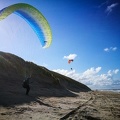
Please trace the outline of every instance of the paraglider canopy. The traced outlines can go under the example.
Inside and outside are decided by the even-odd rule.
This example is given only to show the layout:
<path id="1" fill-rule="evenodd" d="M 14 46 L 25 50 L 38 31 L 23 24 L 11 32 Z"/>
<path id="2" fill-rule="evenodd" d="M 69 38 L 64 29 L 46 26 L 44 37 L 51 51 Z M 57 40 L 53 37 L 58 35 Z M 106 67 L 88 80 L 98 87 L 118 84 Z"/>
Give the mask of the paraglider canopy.
<path id="1" fill-rule="evenodd" d="M 68 61 L 69 64 L 75 60 L 71 59 L 69 60 Z"/>
<path id="2" fill-rule="evenodd" d="M 28 4 L 23 3 L 19 3 L 17 4 L 16 4 L 6 7 L 1 10 L 0 11 L 0 20 L 3 20 L 4 19 L 11 14 L 14 13 L 18 15 L 24 19 L 32 28 L 38 37 L 40 41 L 43 48 L 46 48 L 50 46 L 52 41 L 52 33 L 49 25 L 47 20 L 46 19 L 42 14 L 40 11 L 39 11 L 34 7 Z"/>

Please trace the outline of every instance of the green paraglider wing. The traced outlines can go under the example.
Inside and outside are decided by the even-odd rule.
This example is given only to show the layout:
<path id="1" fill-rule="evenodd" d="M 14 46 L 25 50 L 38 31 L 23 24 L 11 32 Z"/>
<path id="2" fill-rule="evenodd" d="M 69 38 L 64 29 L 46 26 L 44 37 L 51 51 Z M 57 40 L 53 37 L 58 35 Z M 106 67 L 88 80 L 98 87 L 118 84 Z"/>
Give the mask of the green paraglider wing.
<path id="1" fill-rule="evenodd" d="M 0 9 L 0 20 L 4 19 L 11 14 L 14 13 L 18 15 L 27 21 L 27 24 L 28 22 L 31 27 L 32 27 L 34 31 L 37 35 L 40 41 L 42 46 L 45 48 L 50 46 L 52 41 L 52 33 L 49 25 L 46 19 L 42 14 L 40 11 L 39 11 L 34 7 L 28 4 L 22 3 L 17 3 L 19 4 L 15 4 L 2 9 L 1 11 Z"/>

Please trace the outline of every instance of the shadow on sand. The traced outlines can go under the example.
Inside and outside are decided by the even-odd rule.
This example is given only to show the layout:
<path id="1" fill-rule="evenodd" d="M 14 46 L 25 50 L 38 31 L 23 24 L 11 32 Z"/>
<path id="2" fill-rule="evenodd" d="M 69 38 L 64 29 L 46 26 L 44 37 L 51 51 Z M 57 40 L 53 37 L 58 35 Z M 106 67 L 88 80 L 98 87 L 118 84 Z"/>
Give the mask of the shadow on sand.
<path id="1" fill-rule="evenodd" d="M 9 88 L 8 86 L 6 90 L 6 86 L 5 88 L 4 86 L 0 92 L 0 106 L 8 107 L 9 106 L 13 106 L 18 104 L 22 104 L 29 103 L 33 101 L 38 102 L 39 104 L 51 107 L 53 107 L 48 104 L 43 103 L 43 102 L 37 99 L 40 97 L 75 97 L 78 95 L 69 90 L 64 87 L 54 88 L 51 87 L 47 88 L 43 88 L 45 87 L 38 88 L 38 86 L 32 86 L 30 91 L 29 95 L 25 95 L 26 89 L 23 88 L 19 86 L 16 88 L 15 86 L 14 88 L 9 86 Z"/>

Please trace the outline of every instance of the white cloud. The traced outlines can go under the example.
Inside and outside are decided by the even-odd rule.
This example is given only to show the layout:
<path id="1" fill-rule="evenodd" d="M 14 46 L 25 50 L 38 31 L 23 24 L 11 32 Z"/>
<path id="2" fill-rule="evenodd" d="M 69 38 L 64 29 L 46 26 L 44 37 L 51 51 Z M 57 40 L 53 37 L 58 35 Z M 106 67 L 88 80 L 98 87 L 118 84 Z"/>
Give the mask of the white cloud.
<path id="1" fill-rule="evenodd" d="M 107 73 L 107 74 L 112 76 L 113 75 L 118 73 L 119 71 L 119 69 L 114 69 L 116 70 L 109 70 Z"/>
<path id="2" fill-rule="evenodd" d="M 113 11 L 113 7 L 114 9 L 118 4 L 119 3 L 115 3 L 111 4 L 112 5 L 107 6 L 106 10 L 105 10 L 108 15 Z"/>
<path id="3" fill-rule="evenodd" d="M 117 50 L 117 47 L 111 47 L 109 48 L 104 48 L 105 53 L 106 52 L 115 51 Z"/>
<path id="4" fill-rule="evenodd" d="M 115 47 L 111 49 L 113 50 L 111 51 L 116 51 L 117 49 L 117 47 Z"/>
<path id="5" fill-rule="evenodd" d="M 86 70 L 83 74 L 84 76 L 88 76 L 93 75 L 97 73 L 101 70 L 101 67 L 97 67 L 97 68 L 92 67 L 92 68 Z"/>
<path id="6" fill-rule="evenodd" d="M 73 59 L 73 60 L 78 56 L 76 54 L 71 54 L 67 56 L 62 57 L 65 59 L 70 59 L 68 60 Z"/>
<path id="7" fill-rule="evenodd" d="M 105 48 L 104 51 L 109 52 L 109 48 Z"/>
<path id="8" fill-rule="evenodd" d="M 117 69 L 113 71 L 116 75 L 119 71 L 119 69 Z"/>
<path id="9" fill-rule="evenodd" d="M 115 83 L 116 85 L 116 80 L 114 78 L 115 75 L 118 74 L 119 70 L 120 69 L 110 70 L 106 73 L 104 74 L 100 74 L 101 69 L 103 68 L 99 67 L 96 67 L 98 68 L 91 67 L 93 68 L 88 69 L 82 73 L 78 73 L 74 70 L 69 71 L 67 70 L 61 69 L 63 70 L 59 69 L 55 70 L 52 71 L 57 72 L 61 74 L 74 79 L 86 85 L 87 85 L 92 88 L 98 89 L 97 87 L 101 88 L 114 85 Z M 120 80 L 117 80 L 118 83 L 120 83 Z"/>

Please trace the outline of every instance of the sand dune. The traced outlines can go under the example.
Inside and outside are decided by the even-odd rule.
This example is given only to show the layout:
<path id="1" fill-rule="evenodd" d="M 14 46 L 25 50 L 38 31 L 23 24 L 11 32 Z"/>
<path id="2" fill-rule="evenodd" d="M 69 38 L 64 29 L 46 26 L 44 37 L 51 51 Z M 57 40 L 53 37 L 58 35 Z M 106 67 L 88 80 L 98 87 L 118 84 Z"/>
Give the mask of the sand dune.
<path id="1" fill-rule="evenodd" d="M 37 101 L 37 99 L 39 96 L 48 97 L 70 97 L 77 96 L 75 92 L 86 91 L 90 91 L 90 87 L 89 89 L 87 86 L 72 79 L 59 74 L 51 71 L 46 68 L 42 66 L 39 66 L 33 63 L 25 61 L 21 58 L 12 54 L 8 53 L 0 52 L 0 105 L 5 106 L 7 106 L 19 104 L 29 103 L 33 101 Z M 31 86 L 30 95 L 32 96 L 31 98 L 27 98 L 25 95 L 25 90 L 22 86 L 22 83 L 25 78 L 25 76 L 31 76 L 31 82 L 32 82 L 30 86 Z"/>

